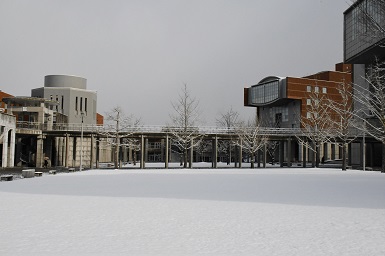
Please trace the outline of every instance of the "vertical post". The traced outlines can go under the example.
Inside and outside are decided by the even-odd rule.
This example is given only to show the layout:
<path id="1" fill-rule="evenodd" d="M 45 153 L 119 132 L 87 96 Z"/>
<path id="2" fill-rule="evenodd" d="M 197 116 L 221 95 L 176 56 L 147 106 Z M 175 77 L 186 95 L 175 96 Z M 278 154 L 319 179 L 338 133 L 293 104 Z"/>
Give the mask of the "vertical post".
<path id="1" fill-rule="evenodd" d="M 7 129 L 4 130 L 3 140 L 3 144 L 2 161 L 2 167 L 9 167 L 7 166 L 8 160 L 8 139 L 9 133 Z"/>
<path id="2" fill-rule="evenodd" d="M 100 168 L 99 167 L 100 150 L 100 139 L 98 136 L 96 139 L 96 169 Z"/>
<path id="3" fill-rule="evenodd" d="M 10 140 L 9 158 L 8 166 L 10 167 L 14 167 L 15 150 L 15 130 L 13 129 L 11 129 Z"/>
<path id="4" fill-rule="evenodd" d="M 352 166 L 352 145 L 350 142 L 348 145 L 348 154 L 347 158 L 348 156 L 348 161 L 347 161 L 349 166 Z M 343 145 L 344 147 L 346 146 L 344 145 Z"/>
<path id="5" fill-rule="evenodd" d="M 94 134 L 91 134 L 90 149 L 90 169 L 94 168 L 93 167 L 94 153 L 95 155 L 94 148 Z"/>
<path id="6" fill-rule="evenodd" d="M 80 145 L 81 143 L 80 148 L 81 146 L 80 155 L 80 166 L 79 171 L 82 171 L 83 169 L 83 122 L 84 114 L 85 113 L 81 112 L 81 138 Z"/>
<path id="7" fill-rule="evenodd" d="M 323 156 L 323 158 L 324 162 L 329 159 L 329 153 L 328 149 L 329 143 L 324 143 Z"/>
<path id="8" fill-rule="evenodd" d="M 302 154 L 303 166 L 301 167 L 306 168 L 306 164 L 307 160 L 306 162 L 307 158 L 306 160 L 307 154 L 307 143 L 305 142 L 302 147 Z"/>
<path id="9" fill-rule="evenodd" d="M 243 141 L 242 143 L 242 139 L 240 139 L 239 152 L 239 166 L 237 167 L 242 168 L 243 155 L 242 154 L 242 147 L 243 149 L 242 145 Z"/>
<path id="10" fill-rule="evenodd" d="M 43 144 L 43 135 L 39 135 L 38 137 L 37 135 L 37 139 L 36 158 L 36 167 L 42 167 L 43 165 L 43 156 L 44 158 L 43 149 L 44 145 Z"/>
<path id="11" fill-rule="evenodd" d="M 189 164 L 189 168 L 192 168 L 193 162 L 193 139 L 191 139 L 190 144 L 190 151 Z"/>
<path id="12" fill-rule="evenodd" d="M 263 147 L 263 168 L 266 168 L 267 156 L 267 147 L 266 142 Z"/>
<path id="13" fill-rule="evenodd" d="M 68 168 L 69 166 L 69 135 L 70 134 L 66 133 L 65 144 L 65 167 Z"/>
<path id="14" fill-rule="evenodd" d="M 279 141 L 279 159 L 280 167 L 283 167 L 284 165 L 284 143 L 285 145 L 284 141 Z"/>
<path id="15" fill-rule="evenodd" d="M 291 143 L 292 141 L 290 137 L 289 136 L 287 143 L 287 167 L 291 167 L 292 165 L 292 143 Z"/>
<path id="16" fill-rule="evenodd" d="M 169 138 L 168 134 L 166 134 L 165 143 L 165 168 L 168 169 L 169 165 Z"/>
<path id="17" fill-rule="evenodd" d="M 141 135 L 141 153 L 140 168 L 143 169 L 144 169 L 144 154 L 145 156 L 144 150 L 145 146 L 144 145 L 144 137 L 145 136 Z"/>
<path id="18" fill-rule="evenodd" d="M 217 168 L 217 159 L 218 155 L 217 142 L 217 136 L 215 136 L 214 140 L 212 142 L 213 146 L 212 144 L 212 150 L 213 150 L 212 154 L 212 158 L 213 168 Z"/>
<path id="19" fill-rule="evenodd" d="M 362 148 L 362 161 L 363 171 L 365 171 L 366 167 L 366 152 L 365 137 L 365 130 L 363 133 Z"/>
<path id="20" fill-rule="evenodd" d="M 261 166 L 261 151 L 259 148 L 257 151 L 257 167 L 260 168 Z"/>

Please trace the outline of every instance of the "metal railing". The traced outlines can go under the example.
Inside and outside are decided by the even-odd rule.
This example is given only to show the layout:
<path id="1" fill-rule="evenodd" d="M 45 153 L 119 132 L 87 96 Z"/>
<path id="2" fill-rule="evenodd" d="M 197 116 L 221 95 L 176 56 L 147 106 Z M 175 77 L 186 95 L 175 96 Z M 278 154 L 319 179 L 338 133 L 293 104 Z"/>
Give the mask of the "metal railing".
<path id="1" fill-rule="evenodd" d="M 51 125 L 32 122 L 17 121 L 16 127 L 20 129 L 29 129 L 47 131 L 59 131 L 80 132 L 82 128 L 82 124 L 76 123 L 69 124 L 63 123 L 53 124 Z M 141 126 L 136 126 L 124 128 L 119 131 L 121 133 L 131 133 L 135 134 L 148 133 L 164 133 L 164 134 L 176 132 L 182 132 L 186 129 L 179 127 L 175 127 L 156 125 L 145 125 Z M 194 133 L 209 134 L 213 135 L 218 134 L 218 135 L 231 134 L 238 134 L 241 128 L 239 127 L 225 128 L 227 127 L 205 126 L 201 126 L 197 127 L 187 127 L 186 132 Z M 301 130 L 298 128 L 276 128 L 264 127 L 259 129 L 260 134 L 273 135 L 291 135 L 300 134 Z M 110 128 L 106 126 L 83 124 L 83 131 L 85 132 L 106 133 L 115 131 L 114 128 Z"/>
<path id="2" fill-rule="evenodd" d="M 233 134 L 235 135 L 239 134 L 241 130 L 248 129 L 252 130 L 254 128 L 234 127 L 228 128 L 224 127 L 210 126 L 188 127 L 188 128 L 157 125 L 144 125 L 140 126 L 135 126 L 123 128 L 119 130 L 119 133 L 140 134 L 152 133 L 163 134 L 168 134 L 184 132 L 207 135 L 229 135 Z M 72 123 L 68 124 L 64 123 L 59 123 L 50 125 L 33 122 L 26 122 L 18 121 L 16 124 L 16 128 L 46 131 L 58 131 L 81 132 L 82 125 L 78 123 Z M 299 128 L 285 128 L 261 127 L 257 129 L 259 134 L 270 136 L 302 136 L 310 132 Z M 83 124 L 83 131 L 88 132 L 104 134 L 117 132 L 117 131 L 107 125 L 102 126 L 100 125 Z M 351 136 L 356 136 L 361 133 L 361 132 L 356 129 L 352 129 L 350 132 Z"/>

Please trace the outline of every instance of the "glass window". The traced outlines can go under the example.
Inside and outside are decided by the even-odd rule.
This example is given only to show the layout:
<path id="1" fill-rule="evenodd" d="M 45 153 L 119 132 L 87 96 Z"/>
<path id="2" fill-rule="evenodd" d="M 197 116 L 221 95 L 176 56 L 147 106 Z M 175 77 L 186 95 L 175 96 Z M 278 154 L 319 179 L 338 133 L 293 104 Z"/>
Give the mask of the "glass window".
<path id="1" fill-rule="evenodd" d="M 317 85 L 314 90 L 316 92 L 314 93 L 319 93 L 319 87 Z"/>
<path id="2" fill-rule="evenodd" d="M 307 92 L 311 92 L 311 86 L 309 84 L 307 87 Z"/>
<path id="3" fill-rule="evenodd" d="M 307 99 L 307 101 L 306 99 L 307 105 L 311 105 L 311 99 Z"/>
<path id="4" fill-rule="evenodd" d="M 308 120 L 309 119 L 311 118 L 311 113 L 309 112 L 308 111 L 306 116 Z"/>
<path id="5" fill-rule="evenodd" d="M 325 87 L 322 88 L 322 93 L 325 94 L 327 93 L 327 88 Z"/>
<path id="6" fill-rule="evenodd" d="M 274 81 L 264 84 L 258 85 L 251 87 L 251 102 L 255 104 L 260 104 L 270 102 L 278 98 L 279 94 L 279 81 Z"/>

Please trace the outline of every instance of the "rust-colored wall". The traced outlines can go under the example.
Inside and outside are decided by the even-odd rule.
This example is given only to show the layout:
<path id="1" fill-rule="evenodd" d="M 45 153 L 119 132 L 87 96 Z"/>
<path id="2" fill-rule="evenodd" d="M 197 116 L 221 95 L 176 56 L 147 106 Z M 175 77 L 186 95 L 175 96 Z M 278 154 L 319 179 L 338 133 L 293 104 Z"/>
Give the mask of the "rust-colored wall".
<path id="1" fill-rule="evenodd" d="M 9 94 L 2 91 L 0 91 L 0 108 L 4 108 L 5 107 L 5 103 L 1 101 L 4 99 L 2 98 L 10 98 L 15 96 Z"/>
<path id="2" fill-rule="evenodd" d="M 346 73 L 329 71 L 325 72 L 304 78 L 287 77 L 287 98 L 293 99 L 297 99 L 301 100 L 301 118 L 306 118 L 306 114 L 307 104 L 306 100 L 309 98 L 309 92 L 307 92 L 307 87 L 308 85 L 312 86 L 312 89 L 317 86 L 319 87 L 319 93 L 323 94 L 322 93 L 322 88 L 327 88 L 327 97 L 332 100 L 337 102 L 342 100 L 341 96 L 338 90 L 339 83 L 345 82 L 351 86 L 351 82 L 352 78 L 350 73 Z M 318 79 L 311 79 L 308 77 L 326 78 L 330 79 L 330 81 Z"/>
<path id="3" fill-rule="evenodd" d="M 104 123 L 104 116 L 100 115 L 102 114 L 97 113 L 97 117 L 95 118 L 97 118 L 96 122 L 97 120 L 96 124 L 99 125 L 103 125 Z"/>
<path id="4" fill-rule="evenodd" d="M 244 106 L 250 106 L 248 100 L 248 98 L 249 88 L 244 88 Z"/>

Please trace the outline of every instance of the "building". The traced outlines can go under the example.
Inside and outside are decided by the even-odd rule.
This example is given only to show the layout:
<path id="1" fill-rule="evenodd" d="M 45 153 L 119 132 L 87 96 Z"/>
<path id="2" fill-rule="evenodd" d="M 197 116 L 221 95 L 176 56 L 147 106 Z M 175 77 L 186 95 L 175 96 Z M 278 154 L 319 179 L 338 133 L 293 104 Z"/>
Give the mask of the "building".
<path id="1" fill-rule="evenodd" d="M 43 125 L 46 127 L 52 127 L 53 123 L 54 115 L 54 109 L 58 104 L 58 102 L 42 98 L 26 97 L 11 97 L 7 98 L 3 98 L 2 100 L 8 113 L 16 116 L 16 119 L 19 123 L 24 122 L 30 125 L 38 125 L 35 127 L 40 127 Z"/>
<path id="2" fill-rule="evenodd" d="M 382 46 L 385 44 L 385 5 L 384 1 L 374 0 L 356 0 L 344 13 L 344 63 L 365 64 L 369 64 L 374 62 L 377 57 L 380 61 L 385 59 L 385 55 L 384 50 Z"/>
<path id="3" fill-rule="evenodd" d="M 31 95 L 33 97 L 43 98 L 55 101 L 59 103 L 54 109 L 56 112 L 67 116 L 68 123 L 79 123 L 83 122 L 85 124 L 97 124 L 97 92 L 93 91 L 87 90 L 87 81 L 85 78 L 65 75 L 47 75 L 45 78 L 44 87 L 33 89 L 32 88 Z"/>
<path id="4" fill-rule="evenodd" d="M 367 75 L 372 73 L 372 66 L 385 62 L 385 53 L 384 49 L 385 43 L 385 1 L 381 0 L 356 0 L 344 13 L 344 63 L 354 64 L 352 69 L 353 75 L 352 79 L 355 90 L 359 94 L 365 94 L 372 89 L 367 81 L 371 78 Z M 356 151 L 365 152 L 366 161 L 368 166 L 382 166 L 382 153 L 383 148 L 381 142 L 368 136 L 365 142 L 365 146 L 357 147 Z M 354 109 L 361 110 L 362 117 L 365 117 L 368 122 L 374 122 L 378 121 L 370 112 L 367 107 L 354 99 Z"/>
<path id="5" fill-rule="evenodd" d="M 327 95 L 334 100 L 341 100 L 337 87 L 339 83 L 345 82 L 350 83 L 352 79 L 351 76 L 351 65 L 341 64 L 336 64 L 336 71 L 326 71 L 300 78 L 294 77 L 284 77 L 270 76 L 263 79 L 257 84 L 244 89 L 244 106 L 257 107 L 258 116 L 262 121 L 264 126 L 268 127 L 291 128 L 299 128 L 301 124 L 299 119 L 307 118 L 309 114 L 306 107 L 309 102 L 309 93 L 316 92 Z"/>

